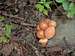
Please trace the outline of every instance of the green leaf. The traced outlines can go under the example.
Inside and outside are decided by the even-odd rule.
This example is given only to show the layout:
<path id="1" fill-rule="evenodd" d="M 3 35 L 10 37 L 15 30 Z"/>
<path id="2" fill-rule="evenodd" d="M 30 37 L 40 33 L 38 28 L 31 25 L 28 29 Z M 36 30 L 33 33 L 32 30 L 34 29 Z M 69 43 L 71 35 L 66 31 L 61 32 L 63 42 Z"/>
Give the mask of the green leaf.
<path id="1" fill-rule="evenodd" d="M 44 15 L 48 15 L 48 10 L 45 10 L 44 8 L 43 13 Z"/>
<path id="2" fill-rule="evenodd" d="M 46 0 L 42 0 L 39 2 L 46 2 Z"/>
<path id="3" fill-rule="evenodd" d="M 40 4 L 36 4 L 35 8 L 36 7 L 41 13 L 44 9 L 44 6 Z"/>
<path id="4" fill-rule="evenodd" d="M 0 43 L 7 43 L 8 41 L 9 40 L 5 37 L 0 37 Z"/>
<path id="5" fill-rule="evenodd" d="M 66 0 L 56 0 L 56 2 L 61 3 L 65 1 Z"/>
<path id="6" fill-rule="evenodd" d="M 64 1 L 62 4 L 62 5 L 64 9 L 64 10 L 68 11 L 69 7 L 69 2 L 68 1 Z"/>
<path id="7" fill-rule="evenodd" d="M 73 3 L 71 3 L 69 7 L 68 14 L 68 16 L 75 16 L 75 4 Z"/>
<path id="8" fill-rule="evenodd" d="M 42 1 L 38 2 L 38 4 L 45 4 L 46 3 L 51 4 L 52 2 L 53 1 L 45 2 L 40 2 Z"/>
<path id="9" fill-rule="evenodd" d="M 12 27 L 12 25 L 6 24 L 5 27 L 5 33 L 6 37 L 10 38 Z"/>
<path id="10" fill-rule="evenodd" d="M 5 43 L 9 42 L 10 37 L 11 35 L 12 25 L 8 24 L 6 24 L 4 28 L 5 31 L 3 36 L 0 37 L 0 43 Z"/>
<path id="11" fill-rule="evenodd" d="M 44 3 L 44 5 L 48 10 L 50 7 L 48 3 Z"/>
<path id="12" fill-rule="evenodd" d="M 5 19 L 5 17 L 0 15 L 0 21 L 1 21 Z"/>
<path id="13" fill-rule="evenodd" d="M 71 3 L 69 7 L 69 11 L 71 11 L 75 13 L 75 4 L 73 3 Z"/>

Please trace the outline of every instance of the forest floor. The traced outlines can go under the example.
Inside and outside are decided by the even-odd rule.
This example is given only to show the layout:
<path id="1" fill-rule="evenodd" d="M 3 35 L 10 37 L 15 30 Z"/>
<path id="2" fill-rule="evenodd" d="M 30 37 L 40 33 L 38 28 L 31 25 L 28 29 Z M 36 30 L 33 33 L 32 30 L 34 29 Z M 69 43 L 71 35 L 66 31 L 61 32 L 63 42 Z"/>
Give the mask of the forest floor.
<path id="1" fill-rule="evenodd" d="M 52 13 L 52 15 L 49 14 L 48 17 L 44 16 L 43 14 L 39 12 L 35 9 L 35 5 L 37 1 L 35 0 L 1 0 L 0 3 L 0 15 L 5 17 L 6 18 L 2 21 L 0 21 L 0 34 L 1 32 L 1 27 L 2 29 L 3 25 L 8 24 L 13 24 L 14 26 L 12 30 L 11 38 L 9 42 L 10 43 L 0 44 L 0 56 L 75 56 L 75 40 L 74 42 L 75 38 L 75 19 L 69 19 L 59 11 L 58 10 L 56 7 L 55 9 Z M 41 20 L 43 18 L 48 18 L 56 21 L 57 23 L 56 31 L 56 35 L 52 39 L 48 40 L 48 43 L 46 47 L 41 47 L 35 34 L 35 30 L 37 22 Z M 64 12 L 62 8 L 60 6 L 59 9 L 61 8 L 62 12 Z"/>

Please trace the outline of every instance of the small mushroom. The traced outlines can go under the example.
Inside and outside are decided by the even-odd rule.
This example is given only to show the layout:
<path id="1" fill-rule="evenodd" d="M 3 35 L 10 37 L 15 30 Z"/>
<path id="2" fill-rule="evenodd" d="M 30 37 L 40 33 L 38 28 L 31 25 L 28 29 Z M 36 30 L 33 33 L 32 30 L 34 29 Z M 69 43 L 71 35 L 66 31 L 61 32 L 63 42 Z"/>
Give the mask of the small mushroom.
<path id="1" fill-rule="evenodd" d="M 50 28 L 51 26 L 56 27 L 56 22 L 52 20 L 50 20 L 49 25 Z"/>
<path id="2" fill-rule="evenodd" d="M 48 26 L 47 22 L 42 20 L 41 22 L 40 20 L 39 26 L 41 30 L 44 30 L 48 28 Z"/>
<path id="3" fill-rule="evenodd" d="M 48 41 L 48 39 L 44 38 L 45 39 L 40 39 L 39 42 L 43 47 L 45 47 Z"/>
<path id="4" fill-rule="evenodd" d="M 48 27 L 45 31 L 45 36 L 47 39 L 51 39 L 55 34 L 55 28 L 53 27 Z"/>
<path id="5" fill-rule="evenodd" d="M 39 30 L 38 32 L 37 30 L 37 37 L 40 39 L 45 38 L 44 31 L 43 30 Z"/>
<path id="6" fill-rule="evenodd" d="M 56 34 L 55 33 L 56 22 L 52 20 L 48 19 L 43 19 L 39 22 L 38 23 L 38 24 L 36 28 L 36 34 L 39 39 L 39 43 L 43 44 L 41 45 L 44 46 L 45 46 L 48 40 L 49 39 L 54 38 L 52 37 Z"/>

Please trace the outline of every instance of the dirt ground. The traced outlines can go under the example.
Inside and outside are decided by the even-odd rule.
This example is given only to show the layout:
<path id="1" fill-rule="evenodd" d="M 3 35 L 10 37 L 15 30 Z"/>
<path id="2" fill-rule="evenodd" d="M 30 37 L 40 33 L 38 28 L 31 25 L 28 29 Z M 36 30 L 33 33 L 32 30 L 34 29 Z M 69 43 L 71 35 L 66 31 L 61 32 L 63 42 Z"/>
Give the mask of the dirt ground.
<path id="1" fill-rule="evenodd" d="M 12 30 L 12 35 L 10 40 L 9 43 L 4 44 L 0 44 L 0 56 L 75 56 L 75 31 L 74 32 L 75 28 L 75 19 L 69 19 L 64 15 L 62 15 L 60 11 L 59 12 L 57 8 L 54 8 L 54 13 L 52 10 L 52 14 L 47 15 L 49 16 L 44 16 L 43 14 L 39 12 L 35 9 L 35 5 L 37 1 L 38 0 L 0 0 L 0 15 L 5 16 L 5 19 L 2 21 L 0 21 L 0 27 L 3 27 L 1 26 L 7 23 L 12 23 L 14 26 Z M 41 47 L 41 45 L 39 43 L 35 33 L 35 30 L 37 22 L 41 20 L 43 18 L 48 18 L 56 21 L 57 23 L 56 32 L 56 36 L 55 34 L 54 38 L 48 40 L 48 43 L 46 47 Z M 63 9 L 62 10 L 64 13 Z M 59 8 L 61 8 L 60 6 Z M 59 15 L 60 13 L 60 17 Z"/>

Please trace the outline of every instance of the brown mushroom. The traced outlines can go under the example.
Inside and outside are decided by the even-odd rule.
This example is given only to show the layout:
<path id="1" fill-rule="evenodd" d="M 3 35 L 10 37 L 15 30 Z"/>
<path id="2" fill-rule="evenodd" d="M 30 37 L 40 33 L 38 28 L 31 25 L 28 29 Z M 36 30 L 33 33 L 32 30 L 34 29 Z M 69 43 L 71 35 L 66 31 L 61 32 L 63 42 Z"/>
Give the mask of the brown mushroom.
<path id="1" fill-rule="evenodd" d="M 36 31 L 37 29 L 36 34 L 39 39 L 39 44 L 40 42 L 42 46 L 45 46 L 48 40 L 49 39 L 54 38 L 52 37 L 56 34 L 55 33 L 56 22 L 52 20 L 48 19 L 44 19 L 40 21 L 37 26 Z"/>
<path id="2" fill-rule="evenodd" d="M 45 47 L 48 41 L 48 39 L 44 38 L 45 39 L 40 39 L 39 42 L 43 47 Z"/>
<path id="3" fill-rule="evenodd" d="M 51 39 L 55 34 L 55 28 L 54 27 L 50 27 L 46 29 L 45 32 L 45 36 L 47 39 Z"/>
<path id="4" fill-rule="evenodd" d="M 48 25 L 46 21 L 42 20 L 41 22 L 40 20 L 39 26 L 41 30 L 44 30 L 48 28 Z"/>
<path id="5" fill-rule="evenodd" d="M 37 30 L 37 37 L 40 39 L 45 38 L 44 31 L 43 30 L 39 30 L 38 32 Z"/>
<path id="6" fill-rule="evenodd" d="M 49 25 L 50 28 L 51 26 L 56 27 L 56 22 L 52 20 L 50 20 Z"/>

